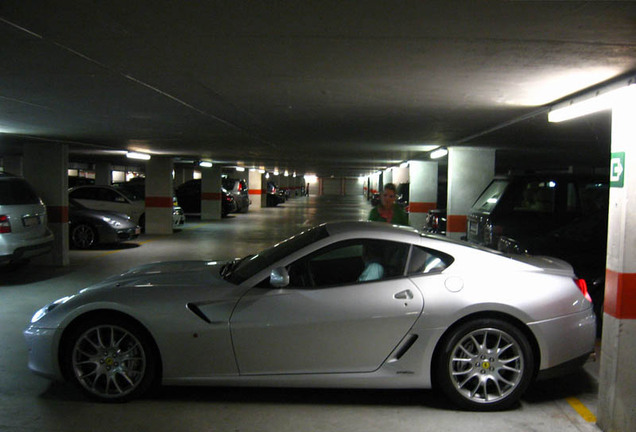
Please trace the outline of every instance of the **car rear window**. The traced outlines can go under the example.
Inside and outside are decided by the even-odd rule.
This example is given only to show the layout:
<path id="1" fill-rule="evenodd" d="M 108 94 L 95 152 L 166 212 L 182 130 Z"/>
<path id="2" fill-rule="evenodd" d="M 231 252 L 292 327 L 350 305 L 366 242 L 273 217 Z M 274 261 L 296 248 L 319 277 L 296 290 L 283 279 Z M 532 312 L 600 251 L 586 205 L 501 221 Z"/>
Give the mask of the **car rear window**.
<path id="1" fill-rule="evenodd" d="M 509 180 L 493 180 L 484 192 L 479 197 L 473 205 L 471 211 L 484 212 L 491 213 L 494 209 L 505 191 L 509 183 Z"/>
<path id="2" fill-rule="evenodd" d="M 38 196 L 31 186 L 27 182 L 22 179 L 17 178 L 5 179 L 0 182 L 0 205 L 16 205 L 39 204 L 40 200 Z"/>

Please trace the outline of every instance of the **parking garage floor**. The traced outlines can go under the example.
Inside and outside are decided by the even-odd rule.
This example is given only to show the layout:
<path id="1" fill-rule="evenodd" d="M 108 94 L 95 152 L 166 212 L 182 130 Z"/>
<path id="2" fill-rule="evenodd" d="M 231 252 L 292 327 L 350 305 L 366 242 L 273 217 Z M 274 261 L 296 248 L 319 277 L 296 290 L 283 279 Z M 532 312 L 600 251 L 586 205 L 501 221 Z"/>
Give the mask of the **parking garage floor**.
<path id="1" fill-rule="evenodd" d="M 205 222 L 190 218 L 184 228 L 171 236 L 143 235 L 134 242 L 88 251 L 71 251 L 69 268 L 50 268 L 33 263 L 14 269 L 0 269 L 0 431 L 93 431 L 172 431 L 343 431 L 536 431 L 598 431 L 595 421 L 597 398 L 598 361 L 589 360 L 584 369 L 567 376 L 535 382 L 515 410 L 493 413 L 458 412 L 435 390 L 353 390 L 181 387 L 165 387 L 151 397 L 123 404 L 106 404 L 90 402 L 70 385 L 52 382 L 32 374 L 26 367 L 27 351 L 22 333 L 35 310 L 55 299 L 71 294 L 88 285 L 138 264 L 161 260 L 220 259 L 247 255 L 312 225 L 330 220 L 366 218 L 370 205 L 361 197 L 310 197 L 295 198 L 275 208 L 252 209 L 246 214 L 232 215 L 219 221 Z"/>

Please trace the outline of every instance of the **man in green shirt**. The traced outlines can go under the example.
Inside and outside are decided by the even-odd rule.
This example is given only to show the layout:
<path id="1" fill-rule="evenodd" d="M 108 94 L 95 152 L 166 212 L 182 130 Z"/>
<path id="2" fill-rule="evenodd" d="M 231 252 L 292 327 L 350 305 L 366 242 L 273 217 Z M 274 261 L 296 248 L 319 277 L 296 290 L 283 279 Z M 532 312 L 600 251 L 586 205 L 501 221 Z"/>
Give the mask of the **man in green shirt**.
<path id="1" fill-rule="evenodd" d="M 369 212 L 368 220 L 386 222 L 397 225 L 408 225 L 408 216 L 402 208 L 401 206 L 395 203 L 396 199 L 396 186 L 392 183 L 387 183 L 384 188 L 380 203 Z"/>

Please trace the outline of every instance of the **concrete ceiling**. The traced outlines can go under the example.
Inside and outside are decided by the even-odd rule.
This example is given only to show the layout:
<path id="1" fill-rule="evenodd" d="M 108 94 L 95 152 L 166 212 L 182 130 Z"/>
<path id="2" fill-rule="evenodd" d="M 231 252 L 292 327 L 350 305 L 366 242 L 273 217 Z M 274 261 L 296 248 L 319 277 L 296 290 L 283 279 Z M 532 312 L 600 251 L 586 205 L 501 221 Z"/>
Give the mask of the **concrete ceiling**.
<path id="1" fill-rule="evenodd" d="M 422 152 L 430 145 L 472 145 L 498 148 L 499 164 L 517 165 L 530 164 L 562 166 L 582 164 L 604 166 L 609 149 L 609 114 L 602 114 L 572 123 L 547 124 L 546 107 L 574 93 L 636 72 L 636 2 L 628 1 L 309 1 L 167 1 L 159 0 L 61 1 L 3 0 L 0 4 L 0 155 L 18 151 L 22 142 L 38 139 L 70 143 L 71 154 L 97 157 L 123 150 L 139 150 L 186 159 L 210 158 L 222 162 L 318 174 L 356 176 L 406 159 L 426 157 Z"/>

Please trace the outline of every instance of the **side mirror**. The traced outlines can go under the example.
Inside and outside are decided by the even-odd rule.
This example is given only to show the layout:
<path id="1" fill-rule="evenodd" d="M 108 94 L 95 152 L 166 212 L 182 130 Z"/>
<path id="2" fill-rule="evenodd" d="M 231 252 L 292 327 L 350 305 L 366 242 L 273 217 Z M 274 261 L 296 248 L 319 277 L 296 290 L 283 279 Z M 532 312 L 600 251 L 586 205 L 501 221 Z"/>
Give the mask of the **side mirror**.
<path id="1" fill-rule="evenodd" d="M 287 269 L 284 267 L 278 267 L 271 270 L 270 277 L 270 285 L 275 288 L 283 288 L 289 285 L 290 280 L 289 279 L 289 275 Z"/>

